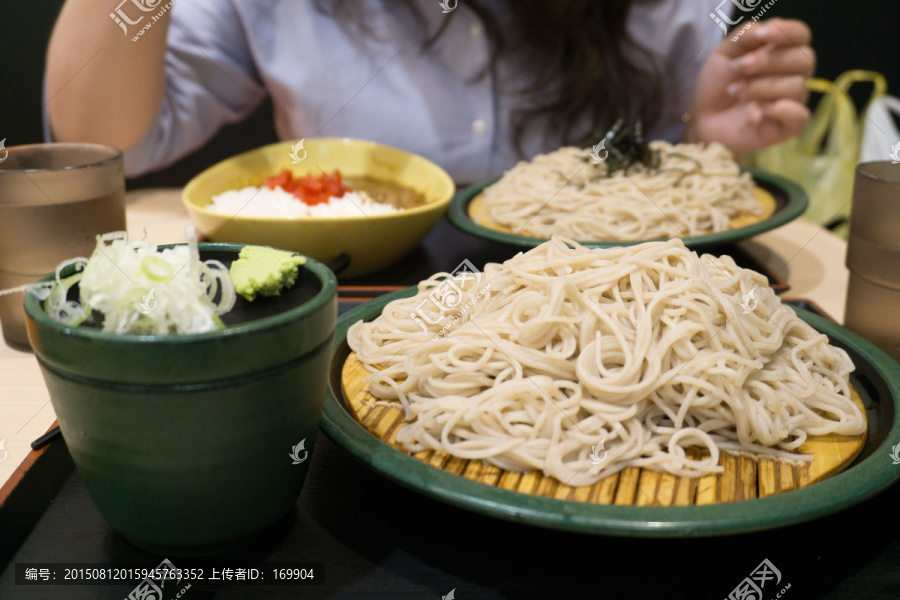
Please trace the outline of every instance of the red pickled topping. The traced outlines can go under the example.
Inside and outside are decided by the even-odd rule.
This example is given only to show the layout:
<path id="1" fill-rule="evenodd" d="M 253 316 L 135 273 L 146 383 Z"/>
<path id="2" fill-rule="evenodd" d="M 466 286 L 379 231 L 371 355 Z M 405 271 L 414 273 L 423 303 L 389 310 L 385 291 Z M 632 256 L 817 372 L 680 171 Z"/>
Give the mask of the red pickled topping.
<path id="1" fill-rule="evenodd" d="M 310 206 L 329 202 L 331 197 L 342 197 L 347 192 L 353 191 L 352 187 L 343 182 L 340 171 L 336 169 L 332 174 L 323 173 L 320 175 L 308 174 L 301 176 L 296 176 L 289 170 L 285 170 L 265 180 L 265 186 L 273 190 L 278 187 L 292 194 L 299 200 Z"/>

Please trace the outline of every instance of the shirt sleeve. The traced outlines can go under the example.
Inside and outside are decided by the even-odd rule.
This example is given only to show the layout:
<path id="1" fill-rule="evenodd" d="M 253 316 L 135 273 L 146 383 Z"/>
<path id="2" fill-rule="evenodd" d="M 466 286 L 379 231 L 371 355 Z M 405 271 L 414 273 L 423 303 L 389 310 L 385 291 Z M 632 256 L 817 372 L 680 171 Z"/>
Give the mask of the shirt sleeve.
<path id="1" fill-rule="evenodd" d="M 672 142 L 680 142 L 683 136 L 684 126 L 681 117 L 690 110 L 695 82 L 702 67 L 723 38 L 724 32 L 709 13 L 715 12 L 717 0 L 698 2 L 694 0 L 645 0 L 636 4 L 629 20 L 629 31 L 635 40 L 645 45 L 657 58 L 661 71 L 661 114 L 657 124 L 648 134 L 648 139 L 662 139 Z"/>
<path id="2" fill-rule="evenodd" d="M 126 176 L 135 176 L 167 166 L 207 142 L 223 125 L 241 120 L 253 111 L 265 97 L 266 91 L 256 70 L 242 22 L 229 0 L 190 0 L 173 4 L 168 34 L 166 62 L 166 87 L 159 111 L 153 124 L 140 140 L 123 155 Z"/>

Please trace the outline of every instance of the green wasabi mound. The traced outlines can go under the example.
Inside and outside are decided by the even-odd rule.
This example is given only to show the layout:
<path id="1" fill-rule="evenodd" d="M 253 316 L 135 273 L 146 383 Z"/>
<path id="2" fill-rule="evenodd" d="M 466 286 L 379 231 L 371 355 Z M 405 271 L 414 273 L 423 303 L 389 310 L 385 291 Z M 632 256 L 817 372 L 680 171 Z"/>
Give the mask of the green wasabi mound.
<path id="1" fill-rule="evenodd" d="M 290 288 L 296 281 L 298 273 L 298 267 L 306 263 L 306 257 L 290 252 L 259 246 L 246 246 L 240 251 L 238 260 L 234 261 L 230 268 L 230 276 L 236 292 L 247 300 L 252 302 L 257 296 L 278 296 L 283 289 Z"/>

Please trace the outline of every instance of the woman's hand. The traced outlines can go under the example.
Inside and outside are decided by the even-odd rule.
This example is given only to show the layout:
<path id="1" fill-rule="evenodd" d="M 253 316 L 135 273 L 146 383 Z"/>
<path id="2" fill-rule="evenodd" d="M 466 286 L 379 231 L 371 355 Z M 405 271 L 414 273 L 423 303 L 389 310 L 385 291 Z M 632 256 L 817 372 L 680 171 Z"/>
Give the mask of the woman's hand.
<path id="1" fill-rule="evenodd" d="M 719 142 L 727 146 L 738 156 L 778 143 L 799 133 L 810 119 L 810 113 L 806 106 L 808 93 L 804 82 L 815 70 L 815 54 L 810 46 L 811 30 L 802 21 L 777 19 L 755 23 L 736 40 L 732 39 L 740 29 L 736 29 L 721 42 L 702 68 L 695 85 L 690 119 L 685 132 L 685 140 L 691 142 Z"/>

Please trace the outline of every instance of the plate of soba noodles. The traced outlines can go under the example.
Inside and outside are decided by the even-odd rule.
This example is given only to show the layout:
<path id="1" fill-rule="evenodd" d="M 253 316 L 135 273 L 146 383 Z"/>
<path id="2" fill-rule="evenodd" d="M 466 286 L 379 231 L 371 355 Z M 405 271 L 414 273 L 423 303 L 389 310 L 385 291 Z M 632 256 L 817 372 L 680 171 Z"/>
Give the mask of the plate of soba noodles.
<path id="1" fill-rule="evenodd" d="M 666 537 L 726 535 L 785 526 L 840 511 L 880 492 L 900 477 L 900 366 L 876 346 L 823 317 L 782 303 L 763 275 L 737 265 L 730 256 L 699 255 L 680 239 L 605 248 L 589 247 L 558 235 L 501 263 L 467 265 L 358 306 L 339 319 L 323 423 L 326 432 L 363 463 L 393 481 L 444 502 L 479 513 L 541 527 L 607 535 Z"/>
<path id="2" fill-rule="evenodd" d="M 740 168 L 727 148 L 717 143 L 706 145 L 654 141 L 641 148 L 630 146 L 617 150 L 612 144 L 606 149 L 566 147 L 523 161 L 498 178 L 460 190 L 450 204 L 448 217 L 455 226 L 473 235 L 511 245 L 531 248 L 558 234 L 589 246 L 616 246 L 680 237 L 689 248 L 710 247 L 739 241 L 780 226 L 804 214 L 808 197 L 799 185 L 776 176 Z"/>

